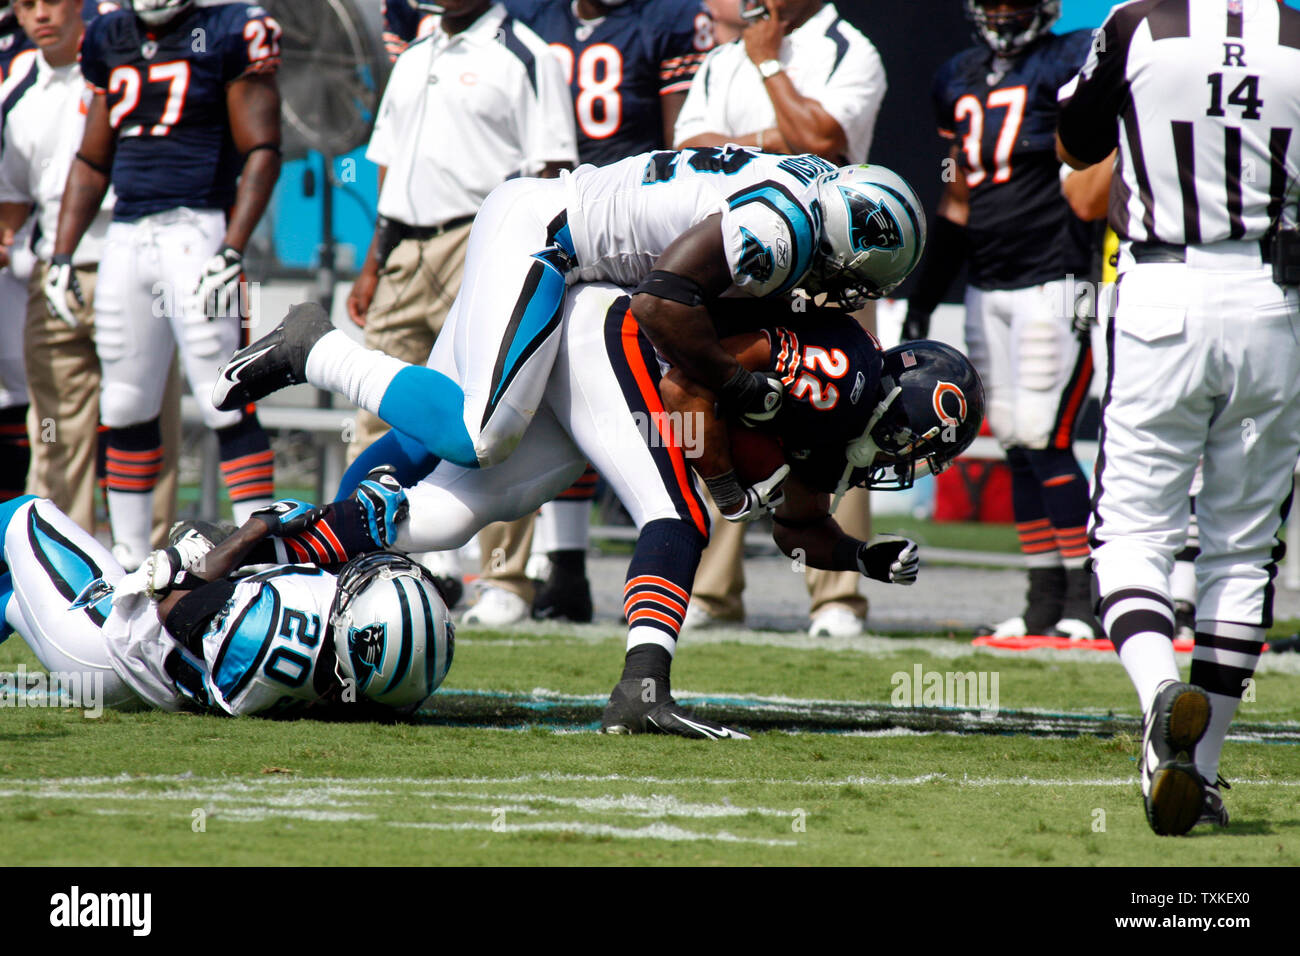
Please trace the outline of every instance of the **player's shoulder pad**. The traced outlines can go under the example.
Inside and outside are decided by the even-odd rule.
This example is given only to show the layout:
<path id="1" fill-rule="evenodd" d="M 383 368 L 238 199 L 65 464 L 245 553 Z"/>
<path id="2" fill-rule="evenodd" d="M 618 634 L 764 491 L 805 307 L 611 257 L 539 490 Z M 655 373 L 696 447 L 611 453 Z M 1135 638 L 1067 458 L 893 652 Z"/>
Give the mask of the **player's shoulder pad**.
<path id="1" fill-rule="evenodd" d="M 80 51 L 83 62 L 90 58 L 101 59 L 118 44 L 133 44 L 137 34 L 134 21 L 135 15 L 133 11 L 120 8 L 97 16 L 86 24 Z"/>
<path id="2" fill-rule="evenodd" d="M 724 236 L 735 283 L 754 295 L 783 294 L 792 290 L 810 269 L 820 231 L 819 214 L 808 200 L 792 187 L 794 179 L 769 178 L 741 189 L 727 197 L 729 212 L 723 220 L 729 224 L 730 235 Z"/>
<path id="3" fill-rule="evenodd" d="M 1077 71 L 1081 67 L 1088 56 L 1094 41 L 1094 32 L 1085 28 L 1061 34 L 1049 34 L 1052 54 L 1073 71 Z"/>

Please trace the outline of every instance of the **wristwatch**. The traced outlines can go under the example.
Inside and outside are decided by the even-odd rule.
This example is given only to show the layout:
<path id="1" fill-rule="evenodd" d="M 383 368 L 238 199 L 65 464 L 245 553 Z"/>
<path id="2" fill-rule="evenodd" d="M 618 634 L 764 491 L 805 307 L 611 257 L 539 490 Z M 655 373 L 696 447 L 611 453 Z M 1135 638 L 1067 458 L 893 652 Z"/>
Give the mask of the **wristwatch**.
<path id="1" fill-rule="evenodd" d="M 783 67 L 779 60 L 775 59 L 768 59 L 758 64 L 758 71 L 764 80 L 769 79 L 778 73 L 782 71 Z"/>

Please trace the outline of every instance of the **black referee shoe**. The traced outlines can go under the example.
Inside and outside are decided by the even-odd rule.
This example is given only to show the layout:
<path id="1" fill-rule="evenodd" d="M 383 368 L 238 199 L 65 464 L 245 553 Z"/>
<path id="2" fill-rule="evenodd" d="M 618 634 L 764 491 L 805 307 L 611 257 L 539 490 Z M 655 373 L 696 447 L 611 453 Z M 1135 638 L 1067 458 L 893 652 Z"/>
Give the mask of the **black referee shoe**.
<path id="1" fill-rule="evenodd" d="M 666 682 L 658 685 L 658 690 L 669 695 L 665 699 L 656 700 L 656 681 L 633 678 L 620 681 L 613 691 L 602 717 L 601 732 L 608 734 L 665 734 L 705 740 L 735 739 L 744 740 L 752 739 L 744 733 L 698 716 L 683 707 L 672 698 Z"/>
<path id="2" fill-rule="evenodd" d="M 1206 807 L 1206 786 L 1195 765 L 1195 748 L 1206 732 L 1210 720 L 1211 706 L 1207 693 L 1195 685 L 1169 680 L 1162 685 L 1145 720 L 1140 767 L 1141 782 L 1148 822 L 1155 833 L 1162 835 L 1183 835 L 1196 825 Z"/>
<path id="3" fill-rule="evenodd" d="M 227 411 L 238 409 L 280 389 L 306 382 L 305 366 L 309 350 L 334 327 L 324 309 L 313 302 L 293 306 L 283 321 L 267 335 L 237 352 L 221 369 L 213 389 L 212 402 L 217 409 Z"/>

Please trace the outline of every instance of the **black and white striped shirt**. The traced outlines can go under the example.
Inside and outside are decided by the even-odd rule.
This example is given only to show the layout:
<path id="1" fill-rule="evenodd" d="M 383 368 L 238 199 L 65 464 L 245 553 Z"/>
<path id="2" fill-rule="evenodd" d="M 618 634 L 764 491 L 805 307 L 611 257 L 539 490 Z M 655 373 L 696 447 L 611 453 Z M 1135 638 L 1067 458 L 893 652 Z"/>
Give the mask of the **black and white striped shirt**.
<path id="1" fill-rule="evenodd" d="M 1115 6 L 1094 39 L 1093 51 L 1077 77 L 1062 89 L 1059 134 L 1063 147 L 1077 159 L 1098 163 L 1118 146 L 1119 158 L 1110 198 L 1110 224 L 1121 238 L 1135 241 L 1195 244 L 1262 237 L 1275 219 L 1294 226 L 1300 186 L 1300 12 L 1275 0 L 1135 0 Z"/>

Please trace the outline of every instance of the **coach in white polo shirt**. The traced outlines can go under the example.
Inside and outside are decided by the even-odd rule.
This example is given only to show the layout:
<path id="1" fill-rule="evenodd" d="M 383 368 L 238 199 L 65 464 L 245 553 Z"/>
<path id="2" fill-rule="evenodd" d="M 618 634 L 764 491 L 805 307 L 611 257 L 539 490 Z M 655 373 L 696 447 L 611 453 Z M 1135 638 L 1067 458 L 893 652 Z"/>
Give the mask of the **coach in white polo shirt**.
<path id="1" fill-rule="evenodd" d="M 561 67 L 544 42 L 491 0 L 442 0 L 443 11 L 429 35 L 411 44 L 396 60 L 377 117 L 366 157 L 380 166 L 379 222 L 363 268 L 347 300 L 349 316 L 366 330 L 365 345 L 412 363 L 424 363 L 459 288 L 470 225 L 486 195 L 505 180 L 520 176 L 553 176 L 576 162 L 576 139 L 571 96 Z M 361 411 L 351 451 L 353 458 L 388 429 L 379 419 Z"/>
<path id="2" fill-rule="evenodd" d="M 873 44 L 841 16 L 833 3 L 812 0 L 741 0 L 742 15 L 752 23 L 735 42 L 719 45 L 708 56 L 695 77 L 674 129 L 676 147 L 744 145 L 775 153 L 814 153 L 840 165 L 865 162 L 871 145 L 876 119 L 887 88 L 884 66 Z"/>

